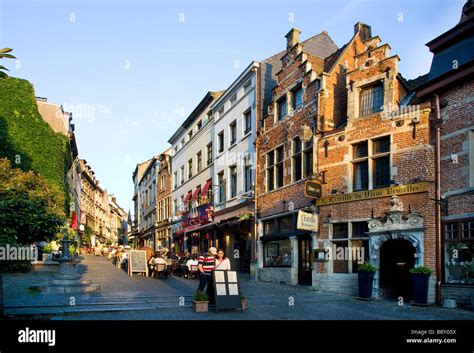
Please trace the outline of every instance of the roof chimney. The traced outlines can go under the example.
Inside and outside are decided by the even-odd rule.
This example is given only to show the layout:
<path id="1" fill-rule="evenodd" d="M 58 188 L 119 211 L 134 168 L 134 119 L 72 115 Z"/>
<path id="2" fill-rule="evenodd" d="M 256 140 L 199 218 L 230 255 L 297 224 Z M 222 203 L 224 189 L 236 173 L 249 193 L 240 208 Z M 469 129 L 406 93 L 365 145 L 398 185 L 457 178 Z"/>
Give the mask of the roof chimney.
<path id="1" fill-rule="evenodd" d="M 362 41 L 364 41 L 372 37 L 371 31 L 371 27 L 361 22 L 357 22 L 354 26 L 354 35 L 355 35 L 359 34 L 361 38 Z"/>
<path id="2" fill-rule="evenodd" d="M 460 22 L 458 23 L 461 23 L 467 20 L 471 17 L 474 12 L 474 0 L 467 0 L 463 7 Z"/>
<path id="3" fill-rule="evenodd" d="M 301 30 L 294 28 L 292 28 L 286 35 L 285 37 L 287 38 L 287 50 L 291 49 L 291 48 L 299 42 L 299 35 L 301 34 Z"/>

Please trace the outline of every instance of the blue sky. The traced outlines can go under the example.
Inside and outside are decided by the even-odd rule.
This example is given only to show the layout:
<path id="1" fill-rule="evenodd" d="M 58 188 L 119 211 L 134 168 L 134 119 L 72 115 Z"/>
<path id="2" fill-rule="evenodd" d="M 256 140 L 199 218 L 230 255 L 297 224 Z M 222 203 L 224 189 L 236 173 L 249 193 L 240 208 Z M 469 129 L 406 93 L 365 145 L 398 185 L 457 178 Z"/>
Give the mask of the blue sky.
<path id="1" fill-rule="evenodd" d="M 80 156 L 88 161 L 104 188 L 116 195 L 120 206 L 133 211 L 133 186 L 131 175 L 136 164 L 164 151 L 168 146 L 168 139 L 208 90 L 224 90 L 252 60 L 262 60 L 284 49 L 286 44 L 284 36 L 293 26 L 302 29 L 301 40 L 326 30 L 339 48 L 353 36 L 353 26 L 358 20 L 371 25 L 373 35 L 379 35 L 401 59 L 400 72 L 408 79 L 428 72 L 432 56 L 424 44 L 458 23 L 464 0 L 344 0 L 305 1 L 301 0 L 235 1 L 176 0 L 170 1 L 118 0 L 48 1 L 0 0 L 0 47 L 11 47 L 19 60 L 1 63 L 10 68 L 12 76 L 24 78 L 33 83 L 37 95 L 64 106 L 73 113 Z"/>

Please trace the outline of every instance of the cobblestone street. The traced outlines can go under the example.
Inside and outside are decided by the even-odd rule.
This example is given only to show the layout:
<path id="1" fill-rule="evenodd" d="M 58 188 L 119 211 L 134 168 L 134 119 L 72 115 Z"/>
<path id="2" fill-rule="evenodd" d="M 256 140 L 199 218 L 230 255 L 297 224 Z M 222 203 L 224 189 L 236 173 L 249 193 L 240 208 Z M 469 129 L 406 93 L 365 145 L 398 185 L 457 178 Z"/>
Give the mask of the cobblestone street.
<path id="1" fill-rule="evenodd" d="M 332 293 L 320 293 L 303 286 L 297 287 L 251 281 L 245 276 L 241 276 L 241 290 L 249 300 L 249 309 L 242 313 L 238 311 L 220 311 L 217 315 L 211 306 L 208 313 L 194 313 L 191 308 L 191 300 L 199 281 L 174 277 L 164 280 L 158 280 L 136 275 L 132 277 L 115 267 L 103 257 L 85 255 L 78 269 L 85 279 L 101 286 L 100 291 L 88 294 L 73 295 L 67 294 L 50 294 L 34 292 L 28 289 L 31 284 L 45 283 L 51 275 L 46 273 L 5 275 L 3 280 L 6 314 L 15 317 L 49 318 L 53 320 L 129 320 L 193 320 L 197 319 L 220 320 L 270 320 L 274 319 L 295 320 L 474 320 L 474 312 L 466 309 L 447 309 L 439 307 L 415 307 L 410 305 L 398 306 L 396 302 L 381 300 L 376 300 L 369 302 L 359 301 L 350 296 Z"/>

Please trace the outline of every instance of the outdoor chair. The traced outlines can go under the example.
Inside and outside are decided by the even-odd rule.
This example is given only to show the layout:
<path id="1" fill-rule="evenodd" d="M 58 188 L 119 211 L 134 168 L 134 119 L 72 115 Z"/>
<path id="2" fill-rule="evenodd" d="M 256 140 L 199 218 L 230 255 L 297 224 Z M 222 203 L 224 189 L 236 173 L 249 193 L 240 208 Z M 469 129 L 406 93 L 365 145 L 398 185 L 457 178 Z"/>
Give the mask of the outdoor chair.
<path id="1" fill-rule="evenodd" d="M 190 276 L 190 278 L 197 278 L 198 276 L 198 265 L 191 265 Z"/>
<path id="2" fill-rule="evenodd" d="M 165 275 L 166 265 L 164 264 L 156 264 L 155 267 L 155 278 L 160 278 L 164 279 Z"/>

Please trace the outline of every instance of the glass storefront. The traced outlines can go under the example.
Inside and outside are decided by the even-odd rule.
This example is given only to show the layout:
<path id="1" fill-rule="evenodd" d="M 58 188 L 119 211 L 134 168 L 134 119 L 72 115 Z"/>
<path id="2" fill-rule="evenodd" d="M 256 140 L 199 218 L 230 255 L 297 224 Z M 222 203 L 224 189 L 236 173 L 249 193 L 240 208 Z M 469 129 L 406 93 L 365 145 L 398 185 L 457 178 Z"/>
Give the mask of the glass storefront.
<path id="1" fill-rule="evenodd" d="M 445 252 L 445 283 L 450 284 L 461 284 L 474 285 L 474 264 L 473 260 L 474 250 L 474 219 L 469 219 L 467 220 L 463 220 L 451 222 L 446 222 L 444 226 Z"/>

